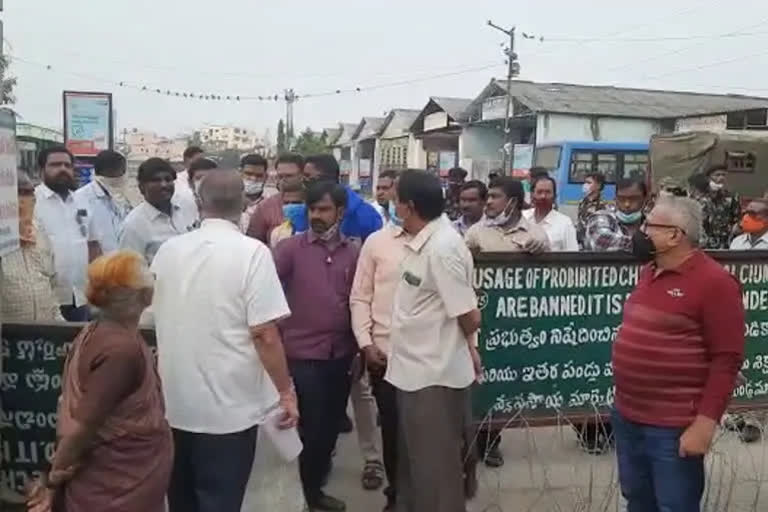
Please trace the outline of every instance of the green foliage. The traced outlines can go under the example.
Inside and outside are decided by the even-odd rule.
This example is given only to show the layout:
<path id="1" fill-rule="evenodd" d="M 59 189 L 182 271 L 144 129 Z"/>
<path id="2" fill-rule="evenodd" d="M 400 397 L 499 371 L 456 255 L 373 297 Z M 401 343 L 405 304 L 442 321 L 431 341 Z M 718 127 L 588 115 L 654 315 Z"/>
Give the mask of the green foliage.
<path id="1" fill-rule="evenodd" d="M 3 55 L 0 55 L 0 104 L 5 105 L 13 104 L 16 102 L 16 98 L 14 94 L 14 89 L 17 84 L 17 79 L 14 77 L 8 76 L 8 71 L 9 61 L 7 57 Z"/>
<path id="2" fill-rule="evenodd" d="M 313 132 L 310 128 L 306 128 L 299 136 L 292 150 L 306 156 L 316 154 L 326 153 L 329 152 L 329 148 L 327 144 L 325 136 L 321 133 Z"/>

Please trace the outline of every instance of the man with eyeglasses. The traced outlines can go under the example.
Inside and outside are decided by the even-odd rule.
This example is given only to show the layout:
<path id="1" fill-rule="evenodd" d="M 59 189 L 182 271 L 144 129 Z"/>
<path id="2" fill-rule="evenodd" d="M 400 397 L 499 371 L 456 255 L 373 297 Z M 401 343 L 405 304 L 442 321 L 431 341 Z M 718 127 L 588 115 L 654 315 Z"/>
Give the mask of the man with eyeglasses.
<path id="1" fill-rule="evenodd" d="M 704 460 L 735 386 L 744 355 L 744 309 L 739 282 L 727 270 L 699 249 L 702 214 L 700 205 L 693 199 L 679 197 L 662 197 L 632 239 L 632 253 L 645 264 L 639 275 L 638 283 L 624 305 L 622 323 L 613 346 L 612 362 L 615 386 L 614 410 L 612 415 L 621 490 L 630 511 L 656 512 L 665 511 L 699 511 L 705 480 Z"/>

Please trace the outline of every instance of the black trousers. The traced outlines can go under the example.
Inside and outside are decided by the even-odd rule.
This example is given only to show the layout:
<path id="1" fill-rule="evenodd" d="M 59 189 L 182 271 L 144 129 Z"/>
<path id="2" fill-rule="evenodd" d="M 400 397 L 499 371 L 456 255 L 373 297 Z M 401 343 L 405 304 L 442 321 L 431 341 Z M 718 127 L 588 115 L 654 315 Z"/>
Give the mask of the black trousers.
<path id="1" fill-rule="evenodd" d="M 351 385 L 350 369 L 352 356 L 330 360 L 288 360 L 289 369 L 293 379 L 297 395 L 300 416 L 299 425 L 299 433 L 304 446 L 299 458 L 300 475 L 305 498 L 310 505 L 319 497 L 330 463 L 332 454 L 339 432 L 339 420 L 345 412 Z"/>
<path id="2" fill-rule="evenodd" d="M 169 512 L 240 512 L 244 496 L 254 461 L 258 430 L 255 426 L 244 431 L 228 434 L 202 434 L 173 429 L 173 435 L 175 448 L 174 463 L 168 494 Z"/>
<path id="3" fill-rule="evenodd" d="M 372 390 L 379 412 L 381 426 L 383 461 L 388 482 L 388 487 L 383 491 L 390 501 L 396 501 L 397 466 L 398 462 L 398 440 L 397 436 L 398 426 L 398 417 L 396 395 L 396 389 L 388 382 L 383 379 L 383 373 L 379 374 L 369 373 Z"/>

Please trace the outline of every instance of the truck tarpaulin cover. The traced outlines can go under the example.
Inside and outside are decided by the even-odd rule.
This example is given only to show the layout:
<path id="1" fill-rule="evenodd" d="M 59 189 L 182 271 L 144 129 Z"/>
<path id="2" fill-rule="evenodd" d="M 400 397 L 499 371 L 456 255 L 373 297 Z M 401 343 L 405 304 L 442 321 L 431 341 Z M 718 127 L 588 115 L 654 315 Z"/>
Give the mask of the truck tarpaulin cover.
<path id="1" fill-rule="evenodd" d="M 655 136 L 651 138 L 650 152 L 652 184 L 656 186 L 664 177 L 672 177 L 684 184 L 691 175 L 705 172 L 711 165 L 724 164 L 729 173 L 728 178 L 728 188 L 745 198 L 761 196 L 768 188 L 768 132 L 745 132 L 727 131 L 718 133 L 704 132 L 695 132 Z"/>

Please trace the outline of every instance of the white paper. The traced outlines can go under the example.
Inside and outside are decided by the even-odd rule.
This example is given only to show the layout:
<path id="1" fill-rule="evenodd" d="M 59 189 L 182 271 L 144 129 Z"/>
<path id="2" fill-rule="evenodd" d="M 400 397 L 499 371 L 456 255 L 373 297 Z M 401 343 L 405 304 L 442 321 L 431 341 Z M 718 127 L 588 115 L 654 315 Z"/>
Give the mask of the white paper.
<path id="1" fill-rule="evenodd" d="M 283 409 L 279 407 L 272 410 L 268 415 L 262 427 L 267 437 L 275 447 L 280 456 L 286 461 L 291 461 L 297 458 L 302 451 L 303 447 L 296 428 L 282 429 L 279 428 L 279 423 L 283 415 Z"/>

